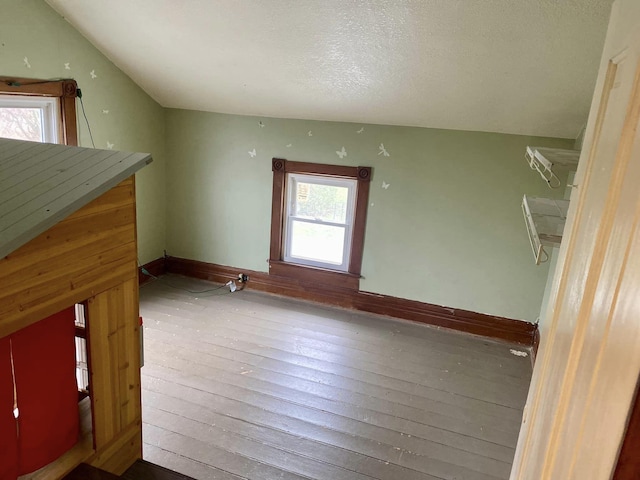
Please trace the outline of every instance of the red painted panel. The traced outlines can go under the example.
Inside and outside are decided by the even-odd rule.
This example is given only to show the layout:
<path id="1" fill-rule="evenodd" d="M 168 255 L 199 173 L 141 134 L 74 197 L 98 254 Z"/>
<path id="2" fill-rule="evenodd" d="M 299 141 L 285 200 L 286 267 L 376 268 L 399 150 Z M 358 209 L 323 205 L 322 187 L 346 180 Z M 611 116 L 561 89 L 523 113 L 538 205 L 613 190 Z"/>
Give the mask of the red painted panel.
<path id="1" fill-rule="evenodd" d="M 74 309 L 70 308 L 17 332 L 11 336 L 18 409 L 19 409 L 18 428 L 19 474 L 29 473 L 53 461 L 73 446 L 78 440 L 79 426 L 77 386 L 75 376 Z"/>

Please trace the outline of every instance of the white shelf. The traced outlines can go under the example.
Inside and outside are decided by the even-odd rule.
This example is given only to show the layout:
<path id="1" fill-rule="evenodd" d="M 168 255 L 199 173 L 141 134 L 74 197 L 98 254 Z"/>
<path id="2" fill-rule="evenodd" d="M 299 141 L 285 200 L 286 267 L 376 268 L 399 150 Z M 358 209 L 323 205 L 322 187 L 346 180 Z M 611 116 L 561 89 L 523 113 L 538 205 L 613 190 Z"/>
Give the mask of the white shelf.
<path id="1" fill-rule="evenodd" d="M 558 246 L 561 242 L 568 210 L 570 201 L 564 200 L 525 196 L 523 197 L 522 208 L 524 217 L 530 242 L 533 252 L 536 265 L 547 261 L 549 257 L 547 252 L 544 249 L 545 246 Z"/>
<path id="2" fill-rule="evenodd" d="M 546 182 L 550 188 L 559 188 L 562 184 L 554 172 L 554 167 L 576 169 L 580 155 L 580 151 L 542 147 L 535 147 L 527 146 L 525 157 L 531 169 L 536 170 Z"/>

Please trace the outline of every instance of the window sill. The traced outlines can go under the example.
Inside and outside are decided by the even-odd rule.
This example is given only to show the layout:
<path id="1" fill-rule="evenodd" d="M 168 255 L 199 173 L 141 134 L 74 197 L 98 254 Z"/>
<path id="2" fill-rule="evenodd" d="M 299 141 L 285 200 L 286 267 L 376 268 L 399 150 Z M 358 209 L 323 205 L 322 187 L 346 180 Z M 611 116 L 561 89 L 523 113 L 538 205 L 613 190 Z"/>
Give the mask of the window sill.
<path id="1" fill-rule="evenodd" d="M 330 285 L 341 288 L 357 291 L 359 290 L 359 281 L 361 276 L 353 273 L 336 271 L 317 267 L 295 264 L 286 262 L 279 260 L 269 260 L 269 274 L 272 275 L 290 278 L 305 283 L 316 283 L 326 285 Z"/>

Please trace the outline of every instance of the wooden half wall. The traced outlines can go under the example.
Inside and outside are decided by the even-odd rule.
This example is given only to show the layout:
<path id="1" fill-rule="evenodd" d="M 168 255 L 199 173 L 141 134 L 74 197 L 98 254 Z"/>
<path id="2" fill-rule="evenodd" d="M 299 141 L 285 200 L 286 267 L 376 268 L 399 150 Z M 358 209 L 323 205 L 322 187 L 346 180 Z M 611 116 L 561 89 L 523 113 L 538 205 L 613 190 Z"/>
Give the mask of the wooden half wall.
<path id="1" fill-rule="evenodd" d="M 138 291 L 135 191 L 134 178 L 130 177 L 0 261 L 0 338 L 10 334 L 76 303 L 87 301 L 89 358 L 93 429 L 93 445 L 77 446 L 47 468 L 45 478 L 60 478 L 82 462 L 87 462 L 116 474 L 122 473 L 136 459 L 141 457 L 141 414 Z"/>

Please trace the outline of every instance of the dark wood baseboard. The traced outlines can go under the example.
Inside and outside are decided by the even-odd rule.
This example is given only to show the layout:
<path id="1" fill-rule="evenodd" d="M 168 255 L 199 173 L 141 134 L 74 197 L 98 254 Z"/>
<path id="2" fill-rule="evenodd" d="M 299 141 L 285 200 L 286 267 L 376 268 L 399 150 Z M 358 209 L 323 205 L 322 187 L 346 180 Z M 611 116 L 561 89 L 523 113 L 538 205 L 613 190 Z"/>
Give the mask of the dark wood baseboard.
<path id="1" fill-rule="evenodd" d="M 154 279 L 150 276 L 143 273 L 143 268 L 152 275 L 156 277 L 166 273 L 166 266 L 165 257 L 161 257 L 146 264 L 138 268 L 139 285 L 142 285 Z"/>
<path id="2" fill-rule="evenodd" d="M 419 322 L 532 347 L 536 337 L 537 325 L 527 322 L 451 308 L 385 295 L 342 288 L 332 285 L 323 285 L 266 273 L 168 256 L 164 265 L 167 272 L 223 283 L 237 278 L 239 273 L 250 275 L 246 288 L 306 300 Z"/>
<path id="3" fill-rule="evenodd" d="M 534 332 L 533 340 L 531 348 L 531 353 L 532 367 L 534 367 L 536 359 L 537 359 L 538 350 L 540 342 L 540 331 L 536 323 L 536 328 Z"/>

